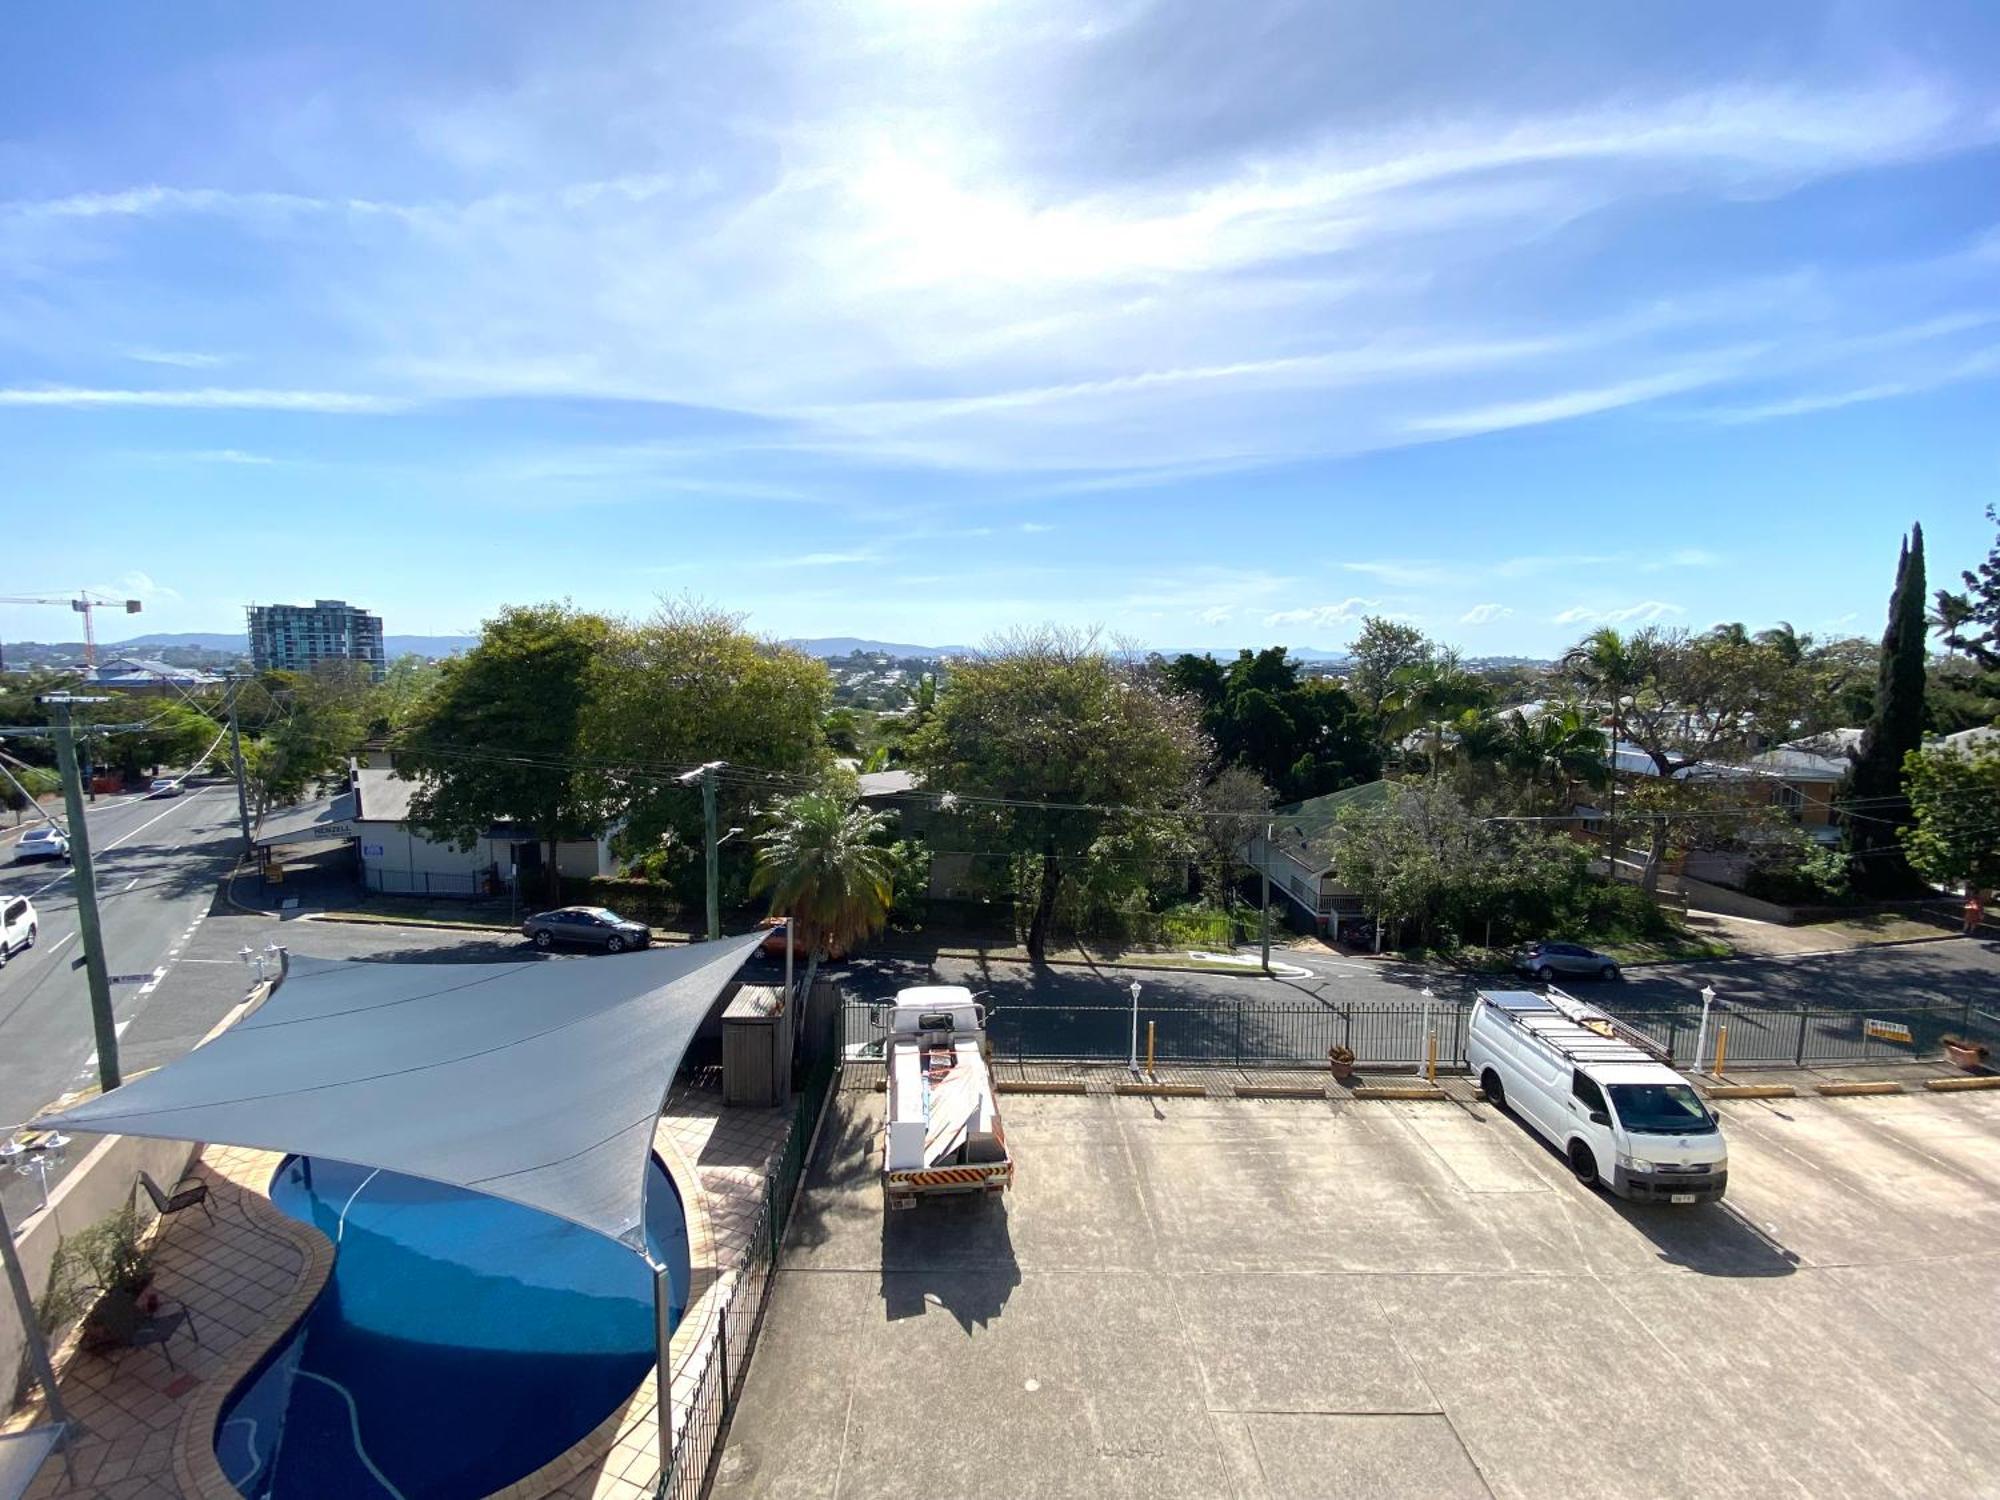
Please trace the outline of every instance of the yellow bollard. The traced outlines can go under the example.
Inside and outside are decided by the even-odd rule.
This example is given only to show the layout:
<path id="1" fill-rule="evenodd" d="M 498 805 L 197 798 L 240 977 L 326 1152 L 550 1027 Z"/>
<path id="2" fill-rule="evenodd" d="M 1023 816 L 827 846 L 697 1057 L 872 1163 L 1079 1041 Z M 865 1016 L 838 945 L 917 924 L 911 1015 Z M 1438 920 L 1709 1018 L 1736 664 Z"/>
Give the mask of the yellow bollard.
<path id="1" fill-rule="evenodd" d="M 1149 1076 L 1156 1076 L 1154 1068 L 1156 1025 L 1156 1021 L 1148 1019 L 1147 1026 L 1146 1071 Z"/>
<path id="2" fill-rule="evenodd" d="M 1436 1074 L 1437 1036 L 1434 1030 L 1427 1034 L 1427 1052 L 1425 1070 L 1425 1078 L 1435 1084 Z"/>
<path id="3" fill-rule="evenodd" d="M 1711 1075 L 1719 1079 L 1723 1076 L 1727 1049 L 1727 1029 L 1725 1025 L 1718 1028 L 1718 1033 L 1714 1067 Z"/>

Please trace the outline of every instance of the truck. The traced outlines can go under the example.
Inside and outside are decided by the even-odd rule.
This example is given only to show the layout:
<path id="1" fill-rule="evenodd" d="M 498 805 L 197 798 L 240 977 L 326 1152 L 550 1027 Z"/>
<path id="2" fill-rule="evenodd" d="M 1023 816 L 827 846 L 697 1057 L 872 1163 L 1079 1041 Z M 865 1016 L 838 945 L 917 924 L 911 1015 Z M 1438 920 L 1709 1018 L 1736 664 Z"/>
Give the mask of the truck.
<path id="1" fill-rule="evenodd" d="M 1636 1201 L 1688 1204 L 1721 1200 L 1727 1187 L 1727 1153 L 1719 1123 L 1687 1080 L 1669 1066 L 1666 1054 L 1646 1034 L 1552 985 L 1546 991 L 1479 991 L 1467 1029 L 1466 1059 L 1489 1101 L 1517 1115 L 1563 1155 L 1578 1180 Z"/>
<path id="2" fill-rule="evenodd" d="M 884 1013 L 887 1116 L 884 1129 L 882 1171 L 885 1202 L 890 1209 L 912 1209 L 920 1196 L 973 1193 L 999 1195 L 1012 1184 L 1014 1173 L 988 1064 L 984 1007 L 963 986 L 919 986 L 900 991 Z"/>

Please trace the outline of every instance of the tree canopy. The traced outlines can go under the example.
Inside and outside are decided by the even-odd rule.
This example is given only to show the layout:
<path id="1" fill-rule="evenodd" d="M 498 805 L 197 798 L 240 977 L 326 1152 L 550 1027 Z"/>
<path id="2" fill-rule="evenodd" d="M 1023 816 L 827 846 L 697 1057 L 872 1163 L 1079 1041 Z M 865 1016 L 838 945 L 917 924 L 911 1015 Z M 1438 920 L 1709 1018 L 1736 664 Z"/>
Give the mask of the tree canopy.
<path id="1" fill-rule="evenodd" d="M 893 851 L 883 844 L 890 823 L 886 815 L 865 809 L 829 792 L 810 792 L 780 801 L 767 815 L 767 827 L 756 836 L 752 895 L 769 891 L 772 913 L 788 916 L 798 925 L 794 943 L 803 951 L 838 957 L 885 925 L 893 900 L 896 865 Z"/>
<path id="2" fill-rule="evenodd" d="M 1846 808 L 1849 846 L 1855 856 L 1855 885 L 1865 893 L 1899 895 L 1915 884 L 1899 831 L 1911 818 L 1902 783 L 1906 758 L 1921 745 L 1925 724 L 1927 638 L 1925 561 L 1921 526 L 1914 526 L 1901 549 L 1880 652 L 1875 712 L 1852 754 L 1852 765 L 1841 789 Z"/>
<path id="3" fill-rule="evenodd" d="M 1254 652 L 1245 649 L 1226 667 L 1208 655 L 1183 654 L 1160 668 L 1168 686 L 1200 704 L 1202 728 L 1213 741 L 1219 761 L 1252 771 L 1283 802 L 1299 801 L 1377 777 L 1381 762 L 1367 727 L 1351 696 L 1335 682 L 1302 678 L 1298 665 L 1281 645 Z"/>
<path id="4" fill-rule="evenodd" d="M 1198 705 L 1157 674 L 1105 650 L 1095 635 L 1048 627 L 1002 636 L 981 655 L 956 663 L 927 722 L 909 738 L 908 755 L 932 790 L 973 798 L 1005 799 L 1014 805 L 990 809 L 966 803 L 967 823 L 1002 841 L 1031 867 L 1032 911 L 1027 938 L 1030 955 L 1042 959 L 1066 872 L 1100 839 L 1132 821 L 1128 815 L 1100 810 L 1111 807 L 1170 813 L 1192 804 L 1212 748 L 1200 729 Z"/>
<path id="5" fill-rule="evenodd" d="M 1938 884 L 1986 892 L 2000 886 L 2000 749 L 1986 748 L 1970 755 L 1945 746 L 1913 751 L 1904 759 L 1905 784 L 1913 821 L 1898 831 L 1911 864 L 1926 878 Z"/>

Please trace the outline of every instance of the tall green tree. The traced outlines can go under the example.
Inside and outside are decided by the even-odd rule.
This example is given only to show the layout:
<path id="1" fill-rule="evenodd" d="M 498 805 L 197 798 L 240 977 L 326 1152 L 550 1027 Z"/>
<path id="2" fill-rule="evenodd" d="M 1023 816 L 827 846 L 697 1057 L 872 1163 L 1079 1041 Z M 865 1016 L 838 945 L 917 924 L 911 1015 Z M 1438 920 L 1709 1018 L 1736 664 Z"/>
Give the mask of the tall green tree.
<path id="1" fill-rule="evenodd" d="M 769 812 L 767 826 L 755 838 L 755 862 L 750 888 L 753 894 L 769 893 L 772 913 L 789 916 L 797 925 L 797 937 L 805 951 L 838 958 L 884 926 L 894 900 L 895 853 L 883 844 L 890 819 L 828 792 L 810 792 L 784 800 Z"/>
<path id="2" fill-rule="evenodd" d="M 983 836 L 1003 840 L 1027 867 L 1031 909 L 1026 945 L 1035 961 L 1043 959 L 1066 873 L 1100 839 L 1157 815 L 1180 813 L 1192 804 L 1212 748 L 1199 726 L 1199 707 L 1146 668 L 1107 651 L 1095 635 L 1046 626 L 999 638 L 983 654 L 956 663 L 929 721 L 910 738 L 909 753 L 929 790 L 971 798 L 1004 799 L 1008 805 L 984 810 L 968 802 L 965 813 Z"/>
<path id="3" fill-rule="evenodd" d="M 2000 886 L 2000 749 L 1985 747 L 1970 754 L 1940 746 L 1911 752 L 1905 759 L 1905 784 L 1913 821 L 1899 832 L 1911 863 L 1925 878 L 1937 884 L 1986 894 Z"/>
<path id="4" fill-rule="evenodd" d="M 1880 654 L 1875 712 L 1852 754 L 1852 763 L 1842 787 L 1849 847 L 1854 856 L 1856 888 L 1870 895 L 1903 894 L 1920 884 L 1909 864 L 1899 831 L 1910 822 L 1910 807 L 1902 785 L 1906 757 L 1921 746 L 1925 723 L 1927 639 L 1925 563 L 1921 525 L 1914 525 L 1901 548 Z"/>
<path id="5" fill-rule="evenodd" d="M 1966 600 L 1970 607 L 1969 618 L 1964 624 L 1960 647 L 1987 671 L 2000 671 L 2000 538 L 1996 538 L 1988 556 L 1973 569 L 1962 572 Z M 1986 513 L 1988 519 L 2000 527 L 2000 507 L 1988 506 Z"/>
<path id="6" fill-rule="evenodd" d="M 1352 698 L 1334 681 L 1303 679 L 1298 665 L 1281 645 L 1254 652 L 1245 649 L 1226 667 L 1208 655 L 1185 654 L 1157 668 L 1168 686 L 1200 703 L 1203 729 L 1211 737 L 1222 763 L 1248 769 L 1285 801 L 1301 800 L 1376 777 L 1380 759 Z"/>
<path id="7" fill-rule="evenodd" d="M 1347 688 L 1368 720 L 1375 726 L 1378 742 L 1386 746 L 1392 737 L 1385 722 L 1384 702 L 1393 694 L 1397 671 L 1428 661 L 1436 653 L 1436 645 L 1416 626 L 1378 616 L 1367 616 L 1349 650 L 1350 661 L 1346 680 Z"/>
<path id="8" fill-rule="evenodd" d="M 599 835 L 614 800 L 607 778 L 582 761 L 584 724 L 615 627 L 606 618 L 557 603 L 508 608 L 484 625 L 476 647 L 443 663 L 437 687 L 413 717 L 397 744 L 399 770 L 421 783 L 411 802 L 411 821 L 469 850 L 499 820 L 527 823 L 545 848 L 544 877 L 548 898 L 560 899 L 557 846 L 562 840 Z"/>
<path id="9" fill-rule="evenodd" d="M 256 812 L 298 801 L 314 784 L 340 780 L 348 762 L 366 739 L 373 683 L 364 664 L 328 661 L 305 673 L 277 670 L 265 672 L 244 689 L 240 702 L 259 732 L 244 745 L 247 776 Z"/>

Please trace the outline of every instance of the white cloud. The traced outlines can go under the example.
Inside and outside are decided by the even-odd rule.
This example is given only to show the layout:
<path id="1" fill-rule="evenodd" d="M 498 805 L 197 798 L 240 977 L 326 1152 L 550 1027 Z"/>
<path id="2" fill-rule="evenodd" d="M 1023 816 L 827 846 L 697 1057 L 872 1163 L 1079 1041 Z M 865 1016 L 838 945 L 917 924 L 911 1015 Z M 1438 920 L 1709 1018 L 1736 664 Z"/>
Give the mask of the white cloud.
<path id="1" fill-rule="evenodd" d="M 1498 403 L 1445 414 L 1411 419 L 1404 428 L 1412 434 L 1441 437 L 1461 437 L 1573 419 L 1637 404 L 1716 383 L 1736 373 L 1755 350 L 1720 351 L 1692 367 L 1589 388 L 1571 390 L 1531 400 Z"/>
<path id="2" fill-rule="evenodd" d="M 1351 597 L 1337 603 L 1274 612 L 1264 615 L 1264 624 L 1268 627 L 1303 625 L 1323 628 L 1352 622 L 1376 607 L 1379 601 L 1365 598 Z"/>
<path id="3" fill-rule="evenodd" d="M 1392 560 L 1343 561 L 1339 566 L 1343 570 L 1377 578 L 1385 583 L 1406 587 L 1420 587 L 1441 582 L 1452 576 L 1453 570 L 1441 564 L 1419 560 Z"/>
<path id="4" fill-rule="evenodd" d="M 145 603 L 180 603 L 183 597 L 179 591 L 157 582 L 145 571 L 134 570 L 121 574 L 114 582 L 92 585 L 90 591 L 123 599 L 137 599 Z"/>
<path id="5" fill-rule="evenodd" d="M 1681 605 L 1655 600 L 1646 601 L 1621 607 L 1599 608 L 1587 606 L 1574 606 L 1552 617 L 1553 623 L 1566 624 L 1589 622 L 1612 624 L 1656 622 L 1669 617 L 1685 614 L 1685 608 Z"/>
<path id="6" fill-rule="evenodd" d="M 1460 623 L 1470 625 L 1483 625 L 1507 618 L 1514 614 L 1514 610 L 1510 607 L 1495 603 L 1481 603 L 1473 607 L 1460 617 Z"/>
<path id="7" fill-rule="evenodd" d="M 871 563 L 878 560 L 877 554 L 870 551 L 823 551 L 767 561 L 765 565 L 774 567 L 809 568 L 826 567 Z"/>
<path id="8" fill-rule="evenodd" d="M 335 414 L 384 413 L 404 410 L 411 404 L 408 400 L 380 395 L 308 390 L 232 389 L 209 388 L 185 390 L 137 389 L 97 389 L 62 386 L 0 388 L 0 406 L 35 407 L 140 407 L 183 409 L 292 411 Z"/>
<path id="9" fill-rule="evenodd" d="M 1216 625 L 1226 623 L 1233 618 L 1235 612 L 1233 608 L 1226 606 L 1215 606 L 1200 611 L 1196 618 L 1205 624 Z"/>
<path id="10" fill-rule="evenodd" d="M 198 369 L 218 367 L 232 362 L 232 356 L 209 352 L 138 349 L 125 350 L 125 357 L 138 362 L 179 368 Z"/>
<path id="11" fill-rule="evenodd" d="M 1057 529 L 1054 525 L 1048 523 L 1028 522 L 1022 522 L 1019 527 L 1019 531 L 1025 534 L 1041 534 L 1051 532 Z"/>
<path id="12" fill-rule="evenodd" d="M 240 449 L 213 449 L 209 450 L 185 450 L 160 455 L 165 458 L 194 462 L 233 465 L 260 466 L 270 465 L 276 462 L 272 457 Z"/>

